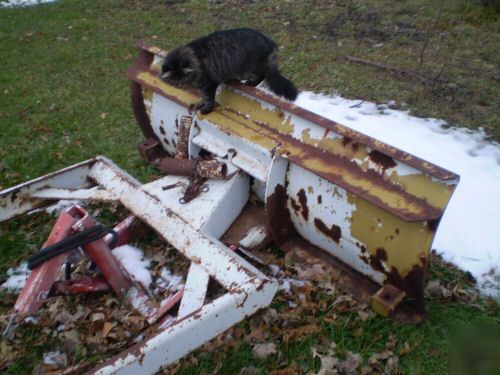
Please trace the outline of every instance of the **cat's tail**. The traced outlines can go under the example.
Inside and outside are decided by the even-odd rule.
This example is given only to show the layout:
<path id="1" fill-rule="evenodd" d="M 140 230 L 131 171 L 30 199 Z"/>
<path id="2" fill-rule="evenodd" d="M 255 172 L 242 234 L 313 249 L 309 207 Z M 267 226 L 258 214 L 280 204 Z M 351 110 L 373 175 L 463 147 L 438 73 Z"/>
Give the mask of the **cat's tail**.
<path id="1" fill-rule="evenodd" d="M 287 99 L 293 101 L 298 97 L 298 91 L 293 82 L 281 75 L 277 67 L 277 64 L 270 64 L 269 69 L 265 77 L 265 79 L 268 84 L 270 88 L 276 95 L 285 97 Z"/>

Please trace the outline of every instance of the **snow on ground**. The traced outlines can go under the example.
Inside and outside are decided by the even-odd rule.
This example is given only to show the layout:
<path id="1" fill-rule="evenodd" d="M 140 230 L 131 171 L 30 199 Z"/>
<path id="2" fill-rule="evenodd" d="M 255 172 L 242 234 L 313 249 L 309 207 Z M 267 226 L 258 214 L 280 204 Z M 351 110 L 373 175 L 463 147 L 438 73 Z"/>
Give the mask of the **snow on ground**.
<path id="1" fill-rule="evenodd" d="M 329 96 L 302 91 L 295 104 L 368 135 L 460 175 L 460 181 L 441 222 L 432 247 L 447 260 L 468 271 L 475 277 L 485 293 L 500 299 L 500 148 L 498 144 L 486 141 L 484 132 L 480 130 L 475 132 L 464 128 L 449 127 L 444 121 L 436 119 L 427 119 L 410 116 L 408 112 L 389 109 L 389 105 L 378 105 L 358 100 L 350 100 L 337 96 Z"/>
<path id="2" fill-rule="evenodd" d="M 152 277 L 149 269 L 151 265 L 151 260 L 144 258 L 142 250 L 129 245 L 123 245 L 113 250 L 113 255 L 117 258 L 133 279 L 148 289 L 152 282 Z"/>
<path id="3" fill-rule="evenodd" d="M 77 200 L 59 200 L 58 202 L 52 205 L 45 208 L 45 212 L 46 212 L 50 215 L 57 216 L 62 212 L 73 206 L 78 205 L 84 207 L 84 205 L 81 201 Z"/>
<path id="4" fill-rule="evenodd" d="M 8 279 L 0 286 L 1 288 L 6 290 L 11 293 L 18 293 L 21 291 L 25 284 L 30 272 L 27 266 L 27 262 L 21 264 L 16 268 L 10 268 L 7 272 Z"/>
<path id="5" fill-rule="evenodd" d="M 58 362 L 58 357 L 61 356 L 62 353 L 59 351 L 52 351 L 54 352 L 50 352 L 44 353 L 43 358 L 43 363 L 49 365 L 56 365 Z"/>
<path id="6" fill-rule="evenodd" d="M 163 268 L 160 273 L 160 277 L 156 281 L 157 286 L 162 290 L 170 290 L 176 292 L 183 288 L 184 286 L 183 280 L 183 276 L 174 274 L 167 268 Z"/>
<path id="7" fill-rule="evenodd" d="M 0 8 L 3 7 L 7 8 L 8 7 L 21 7 L 38 5 L 44 3 L 48 3 L 56 1 L 57 0 L 0 0 Z"/>

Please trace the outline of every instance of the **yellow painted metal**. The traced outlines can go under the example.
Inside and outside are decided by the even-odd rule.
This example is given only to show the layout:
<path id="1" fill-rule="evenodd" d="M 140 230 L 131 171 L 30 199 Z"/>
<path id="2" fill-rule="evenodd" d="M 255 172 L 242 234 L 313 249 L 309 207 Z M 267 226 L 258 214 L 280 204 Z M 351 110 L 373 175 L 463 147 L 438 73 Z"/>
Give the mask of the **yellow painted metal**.
<path id="1" fill-rule="evenodd" d="M 390 284 L 386 284 L 378 291 L 373 295 L 371 299 L 371 303 L 373 310 L 383 317 L 390 317 L 396 308 L 402 301 L 407 294 Z"/>
<path id="2" fill-rule="evenodd" d="M 382 256 L 386 259 L 379 259 L 389 269 L 385 270 L 390 273 L 393 266 L 401 277 L 405 277 L 416 267 L 425 267 L 429 254 L 434 232 L 429 229 L 426 221 L 407 222 L 353 194 L 348 193 L 348 201 L 356 207 L 350 219 L 352 237 L 356 238 L 366 249 L 366 260 L 369 264 L 372 259 Z"/>

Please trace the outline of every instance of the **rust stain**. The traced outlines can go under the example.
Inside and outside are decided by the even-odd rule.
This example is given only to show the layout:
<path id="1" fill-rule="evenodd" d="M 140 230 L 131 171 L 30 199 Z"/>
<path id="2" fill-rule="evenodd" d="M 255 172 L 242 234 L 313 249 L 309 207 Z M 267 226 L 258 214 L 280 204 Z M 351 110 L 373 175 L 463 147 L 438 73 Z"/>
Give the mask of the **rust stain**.
<path id="1" fill-rule="evenodd" d="M 381 166 L 384 173 L 386 169 L 394 168 L 397 164 L 392 157 L 391 157 L 376 150 L 374 150 L 370 152 L 368 156 L 370 160 L 376 164 Z"/>
<path id="2" fill-rule="evenodd" d="M 338 226 L 334 224 L 329 228 L 321 219 L 315 217 L 314 222 L 314 223 L 318 230 L 338 244 L 340 240 L 341 236 L 341 228 Z"/>
<path id="3" fill-rule="evenodd" d="M 289 197 L 290 201 L 292 207 L 296 214 L 297 214 L 301 211 L 301 207 L 297 202 L 296 200 L 291 197 L 290 198 Z"/>
<path id="4" fill-rule="evenodd" d="M 440 220 L 431 220 L 427 222 L 427 226 L 431 232 L 435 233 L 436 232 L 439 225 Z"/>
<path id="5" fill-rule="evenodd" d="M 273 193 L 269 196 L 266 199 L 265 209 L 269 228 L 275 242 L 279 246 L 286 242 L 295 232 L 290 216 L 289 212 L 286 206 L 287 198 L 286 190 L 284 186 L 280 184 L 277 184 Z"/>
<path id="6" fill-rule="evenodd" d="M 348 137 L 343 137 L 342 140 L 342 145 L 347 148 L 347 146 L 351 145 L 350 146 L 352 151 L 355 155 L 358 152 L 359 148 L 359 143 L 355 141 Z"/>
<path id="7" fill-rule="evenodd" d="M 423 258 L 424 265 L 415 265 L 404 277 L 399 274 L 397 270 L 393 267 L 387 277 L 386 282 L 394 285 L 400 289 L 406 292 L 407 296 L 406 302 L 414 308 L 415 310 L 424 315 L 426 314 L 425 306 L 424 291 L 425 262 Z"/>
<path id="8" fill-rule="evenodd" d="M 307 204 L 307 197 L 305 192 L 304 189 L 300 189 L 298 193 L 298 196 L 299 202 L 301 206 L 301 213 L 305 221 L 308 221 L 309 215 L 309 210 Z"/>
<path id="9" fill-rule="evenodd" d="M 370 258 L 370 265 L 376 270 L 381 272 L 385 272 L 385 269 L 383 265 L 383 262 L 387 261 L 387 254 L 384 248 L 377 248 L 375 252 L 375 255 L 371 255 Z"/>

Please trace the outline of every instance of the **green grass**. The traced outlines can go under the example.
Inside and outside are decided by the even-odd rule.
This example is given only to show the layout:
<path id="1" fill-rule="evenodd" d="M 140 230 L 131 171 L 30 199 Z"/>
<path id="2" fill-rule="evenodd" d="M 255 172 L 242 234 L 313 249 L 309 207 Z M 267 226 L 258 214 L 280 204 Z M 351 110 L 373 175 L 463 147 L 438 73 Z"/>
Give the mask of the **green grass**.
<path id="1" fill-rule="evenodd" d="M 498 89 L 500 73 L 500 39 L 498 14 L 475 5 L 473 0 L 339 1 L 223 1 L 219 3 L 204 1 L 180 1 L 175 4 L 165 1 L 62 1 L 56 3 L 21 9 L 0 9 L 0 189 L 5 188 L 99 154 L 109 157 L 137 177 L 145 178 L 155 172 L 141 161 L 136 148 L 141 136 L 131 110 L 127 80 L 121 74 L 137 55 L 136 42 L 145 39 L 164 48 L 169 48 L 216 29 L 246 26 L 261 29 L 281 45 L 281 69 L 303 89 L 330 93 L 337 92 L 346 97 L 381 102 L 395 100 L 397 105 L 418 115 L 442 118 L 452 124 L 474 128 L 483 127 L 493 139 L 500 140 Z M 392 333 L 397 336 L 399 347 L 406 340 L 414 350 L 400 358 L 400 367 L 405 374 L 447 373 L 449 369 L 450 338 L 456 327 L 468 322 L 498 324 L 498 308 L 480 309 L 457 302 L 443 302 L 431 297 L 429 301 L 429 320 L 421 326 L 401 325 L 375 317 L 363 323 L 352 313 L 341 314 L 337 325 L 321 323 L 321 332 L 302 341 L 278 348 L 283 353 L 266 361 L 256 361 L 251 354 L 251 348 L 248 344 L 228 351 L 220 373 L 231 374 L 246 366 L 255 366 L 265 373 L 281 364 L 288 366 L 295 364 L 304 371 L 318 369 L 319 361 L 313 359 L 310 349 L 325 340 L 334 340 L 340 353 L 348 350 L 361 353 L 365 359 L 372 353 L 383 349 L 387 337 Z M 0 224 L 0 274 L 42 243 L 48 232 L 47 219 L 35 216 Z M 418 72 L 429 77 L 435 77 L 444 66 L 442 76 L 448 83 L 428 86 L 402 75 L 347 61 L 344 57 L 350 55 L 407 70 L 416 70 L 424 43 L 424 59 Z M 181 373 L 209 372 L 217 365 L 212 356 L 199 352 L 197 365 L 183 366 Z M 434 268 L 446 280 L 465 279 L 465 275 L 441 266 Z M 25 357 L 25 363 L 35 363 L 43 351 L 38 347 Z M 22 361 L 9 370 L 11 374 L 23 372 Z M 327 312 L 318 311 L 315 319 L 320 321 Z M 364 335 L 352 335 L 360 327 Z"/>
<path id="2" fill-rule="evenodd" d="M 454 349 L 454 335 L 464 327 L 471 327 L 475 330 L 480 330 L 486 327 L 493 336 L 496 344 L 498 339 L 498 310 L 485 311 L 456 302 L 444 303 L 430 297 L 428 303 L 429 313 L 428 320 L 420 325 L 400 324 L 388 319 L 374 316 L 365 321 L 360 320 L 355 310 L 338 314 L 335 323 L 320 323 L 329 314 L 328 310 L 316 312 L 315 317 L 305 317 L 307 323 L 318 322 L 322 330 L 317 334 L 311 335 L 298 342 L 285 345 L 276 334 L 268 340 L 277 343 L 280 353 L 272 356 L 266 360 L 256 360 L 251 353 L 251 345 L 244 344 L 236 350 L 230 348 L 226 353 L 223 348 L 217 354 L 204 352 L 203 348 L 190 357 L 190 363 L 195 356 L 198 363 L 186 365 L 180 370 L 179 374 L 190 374 L 211 373 L 216 367 L 219 374 L 235 374 L 245 367 L 256 367 L 260 373 L 268 373 L 281 367 L 296 365 L 303 373 L 319 370 L 319 362 L 313 358 L 311 350 L 332 342 L 336 344 L 336 354 L 341 360 L 348 351 L 361 354 L 365 364 L 372 353 L 382 353 L 391 335 L 395 336 L 395 347 L 393 351 L 399 358 L 399 370 L 404 374 L 446 374 L 451 373 L 452 366 L 457 365 L 450 354 Z M 473 338 L 474 342 L 467 347 L 469 350 L 483 340 L 487 341 L 484 336 L 476 335 Z M 408 354 L 399 354 L 405 342 L 409 344 L 410 350 Z M 490 361 L 487 374 L 491 374 L 496 365 Z M 495 347 L 488 346 L 485 351 L 495 353 Z M 275 301 L 271 306 L 278 309 L 279 302 Z M 244 322 L 239 326 L 245 326 Z M 217 367 L 221 362 L 222 366 Z"/>

